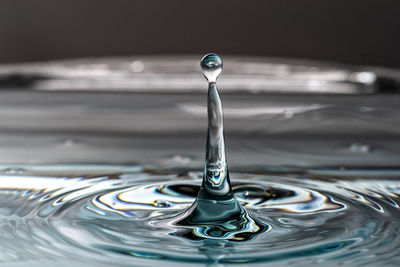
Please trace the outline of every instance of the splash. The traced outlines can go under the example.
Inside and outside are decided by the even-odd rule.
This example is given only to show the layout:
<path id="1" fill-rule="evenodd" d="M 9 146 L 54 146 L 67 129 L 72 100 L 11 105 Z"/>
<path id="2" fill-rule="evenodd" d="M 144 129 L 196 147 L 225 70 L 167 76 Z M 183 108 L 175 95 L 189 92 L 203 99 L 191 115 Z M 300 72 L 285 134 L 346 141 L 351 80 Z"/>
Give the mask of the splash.
<path id="1" fill-rule="evenodd" d="M 267 231 L 269 227 L 256 221 L 244 208 L 235 197 L 230 182 L 225 147 L 223 120 L 223 112 L 221 100 L 218 91 L 216 83 L 217 79 L 222 71 L 223 63 L 220 57 L 215 54 L 208 54 L 201 59 L 201 64 L 202 71 L 208 82 L 208 128 L 206 148 L 205 166 L 202 184 L 198 195 L 193 205 L 181 215 L 174 219 L 173 224 L 184 229 L 178 231 L 178 235 L 186 237 L 190 239 L 218 239 L 238 241 L 242 241 L 251 239 L 259 233 Z"/>

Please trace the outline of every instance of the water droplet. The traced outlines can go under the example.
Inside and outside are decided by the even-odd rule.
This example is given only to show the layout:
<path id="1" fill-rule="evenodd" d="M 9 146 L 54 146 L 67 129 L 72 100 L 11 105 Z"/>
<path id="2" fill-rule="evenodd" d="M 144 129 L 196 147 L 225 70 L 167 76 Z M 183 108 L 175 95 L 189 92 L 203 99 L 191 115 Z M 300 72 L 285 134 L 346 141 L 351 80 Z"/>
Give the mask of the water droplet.
<path id="1" fill-rule="evenodd" d="M 205 55 L 202 59 L 200 64 L 204 76 L 205 76 L 209 83 L 215 83 L 217 79 L 222 71 L 223 63 L 222 59 L 217 55 L 212 53 Z"/>
<path id="2" fill-rule="evenodd" d="M 223 120 L 223 113 L 222 104 L 216 84 L 216 80 L 218 77 L 222 70 L 222 60 L 217 54 L 207 54 L 201 61 L 202 70 L 209 83 L 207 103 L 208 102 L 207 110 L 208 114 L 208 128 L 206 150 L 206 159 L 205 170 L 202 188 L 200 191 L 199 197 L 205 194 L 207 199 L 212 199 L 216 200 L 220 199 L 229 199 L 233 198 L 233 194 L 230 183 L 226 159 Z"/>

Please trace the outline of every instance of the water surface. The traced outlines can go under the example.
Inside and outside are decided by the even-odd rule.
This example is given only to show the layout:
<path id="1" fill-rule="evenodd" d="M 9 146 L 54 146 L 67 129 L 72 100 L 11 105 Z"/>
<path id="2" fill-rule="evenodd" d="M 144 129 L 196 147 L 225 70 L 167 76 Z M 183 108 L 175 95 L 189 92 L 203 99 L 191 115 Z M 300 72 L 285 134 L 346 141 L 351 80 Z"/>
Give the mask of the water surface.
<path id="1" fill-rule="evenodd" d="M 227 240 L 221 239 L 193 239 L 181 233 L 179 228 L 162 223 L 169 218 L 173 218 L 192 205 L 200 187 L 202 174 L 194 170 L 184 170 L 163 172 L 138 166 L 53 165 L 31 167 L 25 166 L 2 171 L 0 192 L 1 262 L 9 265 L 21 263 L 52 265 L 58 263 L 67 265 L 72 262 L 79 264 L 125 266 L 150 266 L 160 264 L 184 266 L 208 264 L 212 266 L 237 265 L 248 263 L 261 266 L 281 264 L 303 266 L 314 263 L 328 265 L 346 264 L 356 266 L 368 264 L 394 265 L 398 262 L 400 241 L 399 232 L 400 170 L 363 170 L 305 169 L 301 171 L 255 174 L 244 172 L 231 173 L 232 185 L 236 197 L 251 215 L 269 228 L 250 239 Z"/>

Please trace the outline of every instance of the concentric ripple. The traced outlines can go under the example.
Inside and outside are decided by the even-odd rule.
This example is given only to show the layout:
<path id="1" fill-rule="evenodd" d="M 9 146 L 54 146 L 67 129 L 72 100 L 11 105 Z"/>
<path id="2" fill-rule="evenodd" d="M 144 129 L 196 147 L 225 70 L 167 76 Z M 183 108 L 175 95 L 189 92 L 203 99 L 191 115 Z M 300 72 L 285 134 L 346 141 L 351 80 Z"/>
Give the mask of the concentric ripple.
<path id="1" fill-rule="evenodd" d="M 164 264 L 178 266 L 213 264 L 238 264 L 251 263 L 263 266 L 281 264 L 301 266 L 315 263 L 327 265 L 348 264 L 355 265 L 378 264 L 395 265 L 399 263 L 400 249 L 400 183 L 399 179 L 374 179 L 368 178 L 349 179 L 343 171 L 343 178 L 330 179 L 328 175 L 315 176 L 316 171 L 310 170 L 314 178 L 296 177 L 292 174 L 276 176 L 267 174 L 232 173 L 232 186 L 236 197 L 251 215 L 267 227 L 253 238 L 238 242 L 224 238 L 208 239 L 193 239 L 181 234 L 183 227 L 166 223 L 189 207 L 195 199 L 202 181 L 195 173 L 180 171 L 176 174 L 144 171 L 141 167 L 118 167 L 102 168 L 103 174 L 93 171 L 97 166 L 88 166 L 86 171 L 72 175 L 76 167 L 70 166 L 65 170 L 51 166 L 41 170 L 23 169 L 19 172 L 5 172 L 0 178 L 0 263 L 27 263 L 31 264 L 78 262 L 88 265 L 138 266 Z M 220 227 L 230 227 L 228 223 Z"/>

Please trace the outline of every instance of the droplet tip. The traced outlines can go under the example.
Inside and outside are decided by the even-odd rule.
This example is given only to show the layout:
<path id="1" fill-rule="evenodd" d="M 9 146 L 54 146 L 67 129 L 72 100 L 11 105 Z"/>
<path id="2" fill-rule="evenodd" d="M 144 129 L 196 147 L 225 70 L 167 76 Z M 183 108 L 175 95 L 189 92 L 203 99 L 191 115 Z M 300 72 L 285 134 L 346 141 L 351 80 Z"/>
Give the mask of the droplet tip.
<path id="1" fill-rule="evenodd" d="M 222 71 L 223 66 L 223 62 L 222 60 L 217 54 L 213 53 L 209 53 L 204 56 L 201 61 L 200 64 L 204 76 L 205 76 L 209 83 L 215 83 L 218 77 Z"/>

